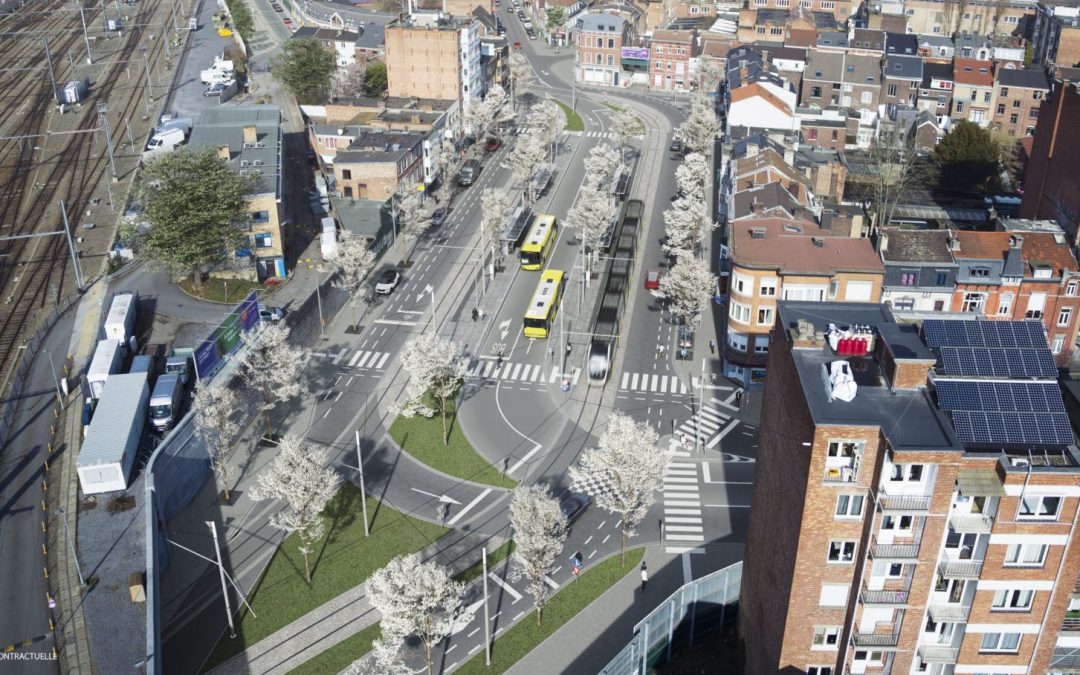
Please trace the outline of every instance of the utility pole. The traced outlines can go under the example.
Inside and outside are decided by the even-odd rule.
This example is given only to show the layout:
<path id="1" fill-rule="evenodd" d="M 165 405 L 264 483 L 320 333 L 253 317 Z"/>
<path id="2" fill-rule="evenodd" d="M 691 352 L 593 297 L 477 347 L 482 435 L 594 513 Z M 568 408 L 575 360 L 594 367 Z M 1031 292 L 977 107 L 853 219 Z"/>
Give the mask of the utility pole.
<path id="1" fill-rule="evenodd" d="M 491 661 L 491 646 L 490 623 L 488 599 L 488 578 L 486 548 L 486 543 L 482 548 L 483 595 L 485 638 L 485 664 L 490 667 Z"/>
<path id="2" fill-rule="evenodd" d="M 152 94 L 152 88 L 150 74 L 147 57 L 147 50 L 144 44 L 141 48 L 144 64 L 144 70 L 146 81 L 146 109 L 149 114 L 150 111 L 150 103 L 153 99 Z"/>
<path id="3" fill-rule="evenodd" d="M 79 9 L 86 50 L 86 60 L 88 65 L 93 65 L 92 57 L 89 39 L 88 40 L 87 28 L 85 18 L 85 8 L 81 4 Z"/>
<path id="4" fill-rule="evenodd" d="M 58 103 L 60 103 L 60 96 L 55 76 L 55 72 L 51 54 L 49 49 L 47 37 L 43 37 L 44 50 L 47 61 L 51 83 L 54 95 L 54 100 Z"/>
<path id="5" fill-rule="evenodd" d="M 235 638 L 236 636 L 226 582 L 226 577 L 222 561 L 218 537 L 216 527 L 216 523 L 212 521 L 205 521 L 211 532 L 214 544 L 216 554 L 216 558 L 227 616 L 230 638 Z"/>
<path id="6" fill-rule="evenodd" d="M 79 563 L 77 553 L 71 537 L 66 516 L 66 513 L 62 507 L 58 507 L 57 510 L 61 517 L 63 522 L 66 538 L 70 548 L 75 565 L 79 581 L 81 587 L 85 588 L 86 584 L 85 579 L 81 571 L 81 567 Z"/>
<path id="7" fill-rule="evenodd" d="M 81 271 L 71 235 L 70 228 L 64 200 L 59 201 L 64 231 L 68 244 L 70 254 L 72 258 L 78 292 L 82 292 L 84 285 Z"/>
<path id="8" fill-rule="evenodd" d="M 316 293 L 319 317 L 320 337 L 325 339 L 325 321 L 323 313 L 323 309 L 321 299 L 321 291 L 320 289 L 321 283 L 318 270 L 315 270 L 316 288 L 315 287 Z"/>
<path id="9" fill-rule="evenodd" d="M 369 525 L 366 501 L 366 491 L 364 481 L 363 463 L 361 453 L 360 430 L 355 431 L 356 450 L 358 466 L 360 486 L 362 497 L 362 507 L 364 523 L 364 529 L 365 537 L 369 537 Z M 365 398 L 365 417 L 368 413 L 368 398 Z"/>
<path id="10" fill-rule="evenodd" d="M 110 169 L 114 180 L 118 179 L 118 175 L 115 163 L 113 146 L 108 122 L 107 105 L 103 102 L 97 103 L 97 111 L 99 116 L 101 127 L 104 132 L 107 150 L 109 155 Z"/>

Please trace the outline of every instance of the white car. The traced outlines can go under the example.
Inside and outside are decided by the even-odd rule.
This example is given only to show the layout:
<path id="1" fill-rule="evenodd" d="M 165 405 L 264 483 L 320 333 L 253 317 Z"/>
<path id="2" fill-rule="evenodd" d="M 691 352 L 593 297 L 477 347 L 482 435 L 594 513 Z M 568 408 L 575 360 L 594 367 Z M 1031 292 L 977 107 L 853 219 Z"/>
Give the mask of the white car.
<path id="1" fill-rule="evenodd" d="M 266 306 L 259 304 L 259 313 L 261 321 L 266 322 L 277 322 L 283 319 L 284 315 L 283 311 L 279 308 Z"/>
<path id="2" fill-rule="evenodd" d="M 374 291 L 378 294 L 388 294 L 392 292 L 400 282 L 401 276 L 397 270 L 393 269 L 389 269 L 382 272 L 377 279 Z"/>

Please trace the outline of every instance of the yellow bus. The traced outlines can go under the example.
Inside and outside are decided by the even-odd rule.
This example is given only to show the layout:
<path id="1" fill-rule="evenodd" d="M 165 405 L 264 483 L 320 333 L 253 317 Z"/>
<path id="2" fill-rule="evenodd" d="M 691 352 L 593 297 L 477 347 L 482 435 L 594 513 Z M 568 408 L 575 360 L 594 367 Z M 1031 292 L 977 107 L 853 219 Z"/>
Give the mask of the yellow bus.
<path id="1" fill-rule="evenodd" d="M 535 292 L 531 299 L 526 312 L 524 320 L 523 332 L 525 337 L 534 338 L 547 338 L 558 311 L 564 289 L 564 271 L 549 269 L 543 272 Z"/>
<path id="2" fill-rule="evenodd" d="M 520 256 L 521 268 L 525 270 L 541 270 L 554 244 L 558 229 L 555 215 L 539 214 L 535 219 L 525 241 L 520 250 Z"/>

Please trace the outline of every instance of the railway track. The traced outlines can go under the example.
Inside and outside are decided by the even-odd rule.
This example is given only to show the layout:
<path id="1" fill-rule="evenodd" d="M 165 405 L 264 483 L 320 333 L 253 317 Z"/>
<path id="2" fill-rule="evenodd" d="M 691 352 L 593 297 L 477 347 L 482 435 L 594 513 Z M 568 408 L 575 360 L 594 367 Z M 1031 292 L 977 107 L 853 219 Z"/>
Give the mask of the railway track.
<path id="1" fill-rule="evenodd" d="M 75 124 L 58 116 L 47 71 L 39 67 L 46 61 L 42 32 L 57 32 L 49 44 L 58 86 L 84 72 L 75 63 L 86 57 L 79 13 L 59 11 L 62 1 L 27 6 L 35 11 L 26 17 L 16 13 L 0 19 L 0 63 L 13 63 L 10 80 L 11 96 L 0 99 L 0 106 L 7 108 L 14 102 L 19 113 L 0 126 L 0 236 L 27 235 L 63 230 L 58 202 L 65 201 L 73 239 L 88 207 L 92 206 L 103 180 L 112 180 L 109 161 L 100 129 L 97 102 L 108 102 L 110 135 L 116 148 L 121 144 L 119 120 L 138 116 L 146 85 L 144 78 L 124 78 L 124 72 L 144 44 L 149 62 L 156 62 L 164 48 L 164 21 L 161 29 L 143 28 L 156 18 L 162 0 L 144 0 L 129 23 L 136 27 L 125 31 L 118 49 L 114 48 L 93 84 L 90 97 L 74 115 Z M 35 330 L 43 317 L 70 293 L 76 292 L 66 238 L 61 235 L 0 241 L 0 391 L 5 391 L 22 341 Z M 118 173 L 126 179 L 137 164 L 131 156 L 117 157 Z M 88 24 L 101 16 L 99 9 L 85 11 Z M 32 29 L 34 36 L 25 38 L 18 35 Z M 40 11 L 53 11 L 44 21 Z M 55 121 L 63 130 L 52 128 Z"/>

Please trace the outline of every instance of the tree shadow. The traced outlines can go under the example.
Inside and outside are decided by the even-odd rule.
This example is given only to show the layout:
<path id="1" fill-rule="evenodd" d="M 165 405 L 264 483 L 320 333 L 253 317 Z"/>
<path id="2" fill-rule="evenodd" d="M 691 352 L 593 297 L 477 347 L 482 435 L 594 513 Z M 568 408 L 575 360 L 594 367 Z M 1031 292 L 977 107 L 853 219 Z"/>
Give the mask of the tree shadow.
<path id="1" fill-rule="evenodd" d="M 351 490 L 339 490 L 336 496 L 331 501 L 324 510 L 322 516 L 325 520 L 329 520 L 329 526 L 320 546 L 317 554 L 312 564 L 312 576 L 314 577 L 328 545 L 336 542 L 339 531 L 347 528 L 354 523 L 358 512 L 362 512 L 362 507 L 360 503 L 362 499 L 360 492 Z"/>

